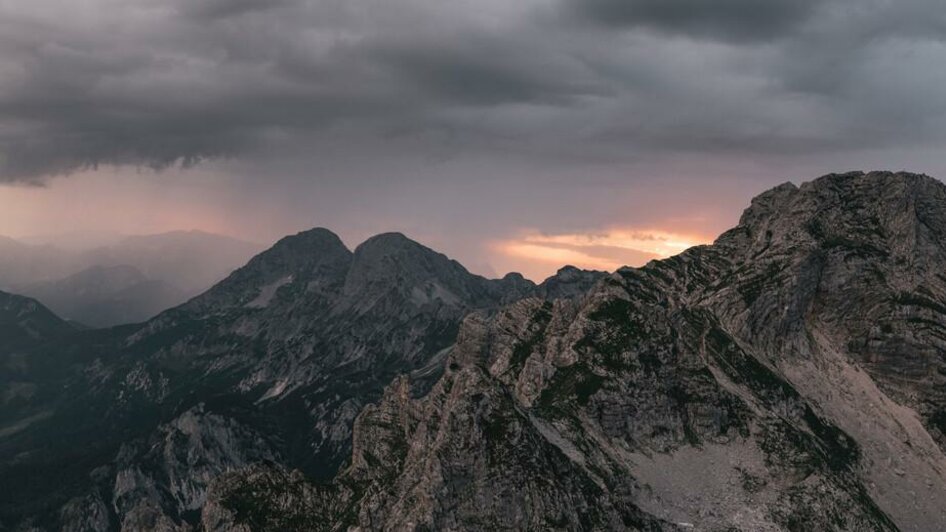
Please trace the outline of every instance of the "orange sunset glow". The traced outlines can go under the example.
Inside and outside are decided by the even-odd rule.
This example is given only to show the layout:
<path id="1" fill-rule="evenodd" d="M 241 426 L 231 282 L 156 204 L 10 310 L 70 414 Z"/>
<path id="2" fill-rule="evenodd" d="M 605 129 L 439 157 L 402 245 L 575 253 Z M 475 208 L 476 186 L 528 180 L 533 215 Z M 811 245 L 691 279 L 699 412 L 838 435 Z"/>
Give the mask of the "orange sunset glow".
<path id="1" fill-rule="evenodd" d="M 527 231 L 515 238 L 494 242 L 491 249 L 501 256 L 500 261 L 509 264 L 526 276 L 535 279 L 541 279 L 551 274 L 565 263 L 581 268 L 612 271 L 624 266 L 640 266 L 651 260 L 673 256 L 691 247 L 711 242 L 714 237 L 707 235 L 685 234 L 650 228 L 613 228 L 596 232 L 580 233 L 548 234 L 536 231 Z"/>

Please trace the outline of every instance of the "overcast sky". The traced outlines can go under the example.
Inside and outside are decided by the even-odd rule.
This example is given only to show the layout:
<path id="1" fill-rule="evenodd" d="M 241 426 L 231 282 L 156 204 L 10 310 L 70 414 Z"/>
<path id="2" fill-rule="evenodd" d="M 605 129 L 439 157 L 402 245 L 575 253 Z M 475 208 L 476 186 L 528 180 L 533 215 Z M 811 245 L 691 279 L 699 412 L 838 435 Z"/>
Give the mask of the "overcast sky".
<path id="1" fill-rule="evenodd" d="M 733 223 L 753 195 L 786 180 L 800 182 L 828 172 L 858 169 L 904 169 L 946 176 L 946 13 L 941 0 L 173 0 L 0 0 L 0 182 L 0 234 L 21 236 L 77 231 L 150 232 L 198 227 L 262 242 L 315 225 L 330 227 L 352 245 L 374 233 L 397 229 L 464 262 L 472 270 L 493 275 L 516 268 L 538 278 L 566 262 L 607 269 L 674 252 L 689 243 L 710 240 Z"/>

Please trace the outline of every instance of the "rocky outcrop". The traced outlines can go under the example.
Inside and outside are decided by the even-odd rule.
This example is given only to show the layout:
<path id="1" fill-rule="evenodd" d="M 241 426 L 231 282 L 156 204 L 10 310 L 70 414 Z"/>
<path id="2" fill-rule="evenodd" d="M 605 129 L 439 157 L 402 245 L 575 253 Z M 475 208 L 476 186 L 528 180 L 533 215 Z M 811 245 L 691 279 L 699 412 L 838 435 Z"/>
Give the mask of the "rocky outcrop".
<path id="1" fill-rule="evenodd" d="M 927 177 L 908 174 L 858 173 L 827 176 L 801 186 L 783 185 L 755 199 L 736 227 L 713 243 L 639 269 L 623 268 L 576 301 L 523 300 L 491 315 L 467 316 L 441 377 L 425 396 L 415 397 L 406 379 L 393 382 L 377 405 L 367 406 L 356 418 L 352 461 L 328 487 L 303 482 L 287 492 L 273 481 L 251 501 L 257 508 L 308 507 L 320 530 L 626 529 L 631 530 L 937 530 L 946 528 L 946 468 L 940 419 L 946 279 L 941 273 L 946 247 L 946 187 Z M 286 478 L 292 474 L 274 468 L 235 473 L 213 485 L 214 512 L 247 503 L 243 487 L 253 478 Z M 257 513 L 252 530 L 276 530 L 274 521 Z M 231 511 L 234 527 L 247 523 Z"/>
<path id="2" fill-rule="evenodd" d="M 124 444 L 114 462 L 115 472 L 111 503 L 120 519 L 122 530 L 138 530 L 153 529 L 160 523 L 169 529 L 189 529 L 182 517 L 199 512 L 206 502 L 206 487 L 215 478 L 229 471 L 262 462 L 273 462 L 278 456 L 264 436 L 233 419 L 209 413 L 202 404 L 185 412 L 171 422 L 160 426 L 150 438 Z"/>

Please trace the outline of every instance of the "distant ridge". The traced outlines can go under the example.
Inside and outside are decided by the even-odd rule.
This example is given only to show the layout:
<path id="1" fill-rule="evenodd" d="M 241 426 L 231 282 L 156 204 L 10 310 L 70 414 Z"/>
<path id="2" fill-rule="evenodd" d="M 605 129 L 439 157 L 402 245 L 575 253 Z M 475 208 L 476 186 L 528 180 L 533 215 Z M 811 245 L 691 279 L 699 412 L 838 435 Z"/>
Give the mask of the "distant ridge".
<path id="1" fill-rule="evenodd" d="M 259 250 L 260 246 L 235 239 L 198 231 L 177 231 L 162 234 L 125 237 L 110 246 L 88 250 L 62 249 L 47 245 L 28 245 L 9 238 L 0 238 L 0 289 L 35 297 L 62 315 L 86 324 L 101 327 L 144 321 L 161 311 L 181 303 L 203 291 L 238 267 Z M 135 272 L 133 286 L 126 282 L 129 270 Z"/>

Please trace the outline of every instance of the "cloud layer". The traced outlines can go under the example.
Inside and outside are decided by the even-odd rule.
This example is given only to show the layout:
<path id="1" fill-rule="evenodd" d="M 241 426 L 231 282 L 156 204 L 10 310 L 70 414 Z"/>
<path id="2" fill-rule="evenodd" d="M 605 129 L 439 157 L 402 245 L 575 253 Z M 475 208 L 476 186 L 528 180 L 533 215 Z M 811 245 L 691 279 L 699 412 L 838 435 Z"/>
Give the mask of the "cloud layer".
<path id="1" fill-rule="evenodd" d="M 625 265 L 640 266 L 651 260 L 669 257 L 694 246 L 709 243 L 713 240 L 713 236 L 670 233 L 665 230 L 648 228 L 610 228 L 597 231 L 574 233 L 548 234 L 536 231 L 524 232 L 509 239 L 495 242 L 493 246 L 496 252 L 517 263 L 517 268 L 530 277 L 539 278 L 562 265 L 569 264 L 588 269 L 613 271 Z"/>
<path id="2" fill-rule="evenodd" d="M 606 164 L 687 157 L 786 158 L 939 146 L 946 138 L 946 12 L 937 0 L 778 0 L 762 3 L 749 0 L 527 0 L 519 2 L 492 0 L 94 0 L 36 0 L 32 2 L 0 2 L 0 180 L 42 182 L 46 177 L 104 164 L 162 167 L 219 158 L 333 161 L 341 166 L 369 157 L 383 168 L 389 158 L 514 157 L 555 165 L 589 161 Z"/>

